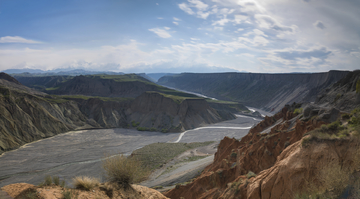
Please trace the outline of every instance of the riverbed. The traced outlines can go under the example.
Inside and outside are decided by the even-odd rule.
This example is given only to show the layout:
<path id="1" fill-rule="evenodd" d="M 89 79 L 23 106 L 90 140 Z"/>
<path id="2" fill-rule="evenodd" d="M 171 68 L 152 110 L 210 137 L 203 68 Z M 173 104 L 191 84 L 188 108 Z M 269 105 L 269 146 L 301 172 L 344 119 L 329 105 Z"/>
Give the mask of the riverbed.
<path id="1" fill-rule="evenodd" d="M 251 117 L 239 117 L 233 120 L 226 121 L 191 130 L 181 133 L 166 133 L 139 131 L 132 129 L 121 129 L 123 128 L 73 131 L 28 144 L 16 150 L 4 153 L 0 158 L 0 187 L 10 184 L 23 182 L 34 184 L 38 184 L 43 181 L 46 175 L 56 176 L 70 184 L 72 178 L 82 175 L 96 177 L 104 181 L 101 165 L 101 160 L 107 155 L 112 155 L 120 153 L 129 155 L 133 151 L 146 145 L 158 142 L 184 142 L 188 143 L 192 142 L 219 141 L 226 136 L 239 139 L 246 135 L 250 128 L 260 121 Z"/>

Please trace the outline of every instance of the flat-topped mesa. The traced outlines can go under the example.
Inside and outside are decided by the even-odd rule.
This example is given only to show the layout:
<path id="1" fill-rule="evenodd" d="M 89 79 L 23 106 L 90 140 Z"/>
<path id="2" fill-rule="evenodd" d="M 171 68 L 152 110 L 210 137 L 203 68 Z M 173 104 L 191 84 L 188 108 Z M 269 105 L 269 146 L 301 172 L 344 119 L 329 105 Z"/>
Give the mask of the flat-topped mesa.
<path id="1" fill-rule="evenodd" d="M 208 124 L 219 122 L 228 119 L 234 119 L 235 117 L 230 114 L 227 119 L 220 115 L 216 110 L 209 106 L 206 100 L 201 98 L 189 98 L 173 96 L 155 92 L 145 92 L 134 100 L 131 105 L 131 107 L 127 112 L 130 116 L 130 120 L 138 124 L 139 127 L 149 128 L 153 128 L 160 130 L 176 132 L 194 128 Z"/>
<path id="2" fill-rule="evenodd" d="M 227 100 L 236 101 L 247 106 L 259 108 L 276 113 L 282 109 L 286 104 L 290 104 L 294 102 L 298 103 L 315 101 L 316 97 L 321 90 L 328 87 L 347 75 L 349 71 L 331 71 L 323 73 L 306 73 L 272 74 L 250 73 L 184 73 L 172 76 L 165 76 L 159 79 L 159 84 L 183 90 L 199 93 L 208 96 L 214 97 L 221 100 Z"/>

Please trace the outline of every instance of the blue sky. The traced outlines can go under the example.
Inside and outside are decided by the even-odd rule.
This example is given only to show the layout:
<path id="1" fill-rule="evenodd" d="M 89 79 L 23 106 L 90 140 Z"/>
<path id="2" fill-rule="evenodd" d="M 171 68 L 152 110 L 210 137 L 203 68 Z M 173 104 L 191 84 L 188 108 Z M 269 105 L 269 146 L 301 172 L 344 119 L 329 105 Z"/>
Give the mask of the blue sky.
<path id="1" fill-rule="evenodd" d="M 184 0 L 65 0 L 58 1 L 37 0 L 0 0 L 0 70 L 28 68 L 47 70 L 62 68 L 80 68 L 90 70 L 106 70 L 120 72 L 224 72 L 239 71 L 277 73 L 294 72 L 319 72 L 331 70 L 354 70 L 360 68 L 360 1 L 348 0 Z"/>

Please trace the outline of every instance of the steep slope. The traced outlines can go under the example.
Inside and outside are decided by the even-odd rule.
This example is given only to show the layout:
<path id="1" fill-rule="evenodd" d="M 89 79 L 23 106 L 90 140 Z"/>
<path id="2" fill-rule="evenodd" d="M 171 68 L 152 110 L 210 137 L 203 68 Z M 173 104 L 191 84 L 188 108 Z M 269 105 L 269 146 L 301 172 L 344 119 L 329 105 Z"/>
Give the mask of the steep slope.
<path id="1" fill-rule="evenodd" d="M 76 103 L 70 101 L 58 102 L 52 101 L 52 99 L 39 96 L 33 94 L 12 89 L 4 85 L 0 85 L 0 154 L 5 151 L 13 149 L 27 143 L 48 137 L 71 130 L 82 127 L 87 128 L 92 127 L 86 123 L 86 118 L 80 111 Z"/>
<path id="2" fill-rule="evenodd" d="M 251 189 L 252 186 L 256 186 L 250 178 L 268 169 L 272 169 L 280 157 L 284 157 L 284 153 L 287 148 L 302 139 L 304 134 L 320 126 L 325 123 L 322 119 L 326 119 L 328 114 L 340 115 L 338 111 L 328 110 L 323 110 L 319 117 L 302 116 L 302 120 L 299 115 L 294 114 L 294 110 L 297 106 L 287 106 L 274 116 L 266 118 L 256 126 L 250 130 L 248 134 L 239 141 L 225 137 L 219 144 L 213 163 L 206 168 L 200 176 L 191 183 L 179 186 L 164 194 L 168 197 L 175 199 L 183 197 L 188 198 L 271 198 L 260 194 L 260 196 L 248 197 L 247 193 L 253 192 L 258 194 L 257 190 L 262 189 L 261 185 L 258 185 L 258 189 Z M 275 174 L 274 179 L 280 177 Z M 285 189 L 278 188 L 280 192 Z M 271 187 L 271 181 L 268 185 Z"/>
<path id="3" fill-rule="evenodd" d="M 156 92 L 148 92 L 144 93 L 133 101 L 129 110 L 128 111 L 130 120 L 136 123 L 138 123 L 139 127 L 152 128 L 165 131 L 175 131 L 177 132 L 194 128 L 208 124 L 214 123 L 230 119 L 235 119 L 234 115 L 230 114 L 226 116 L 219 114 L 215 109 L 211 108 L 205 99 L 195 98 L 186 98 L 172 97 Z"/>
<path id="4" fill-rule="evenodd" d="M 156 92 L 143 93 L 143 94 L 134 99 L 111 98 L 78 96 L 52 96 L 29 88 L 21 84 L 11 77 L 6 74 L 2 74 L 0 82 L 0 153 L 13 149 L 30 142 L 49 137 L 68 131 L 72 130 L 88 128 L 132 128 L 136 127 L 140 130 L 162 131 L 165 132 L 178 132 L 212 123 L 235 118 L 233 114 L 227 110 L 237 110 L 242 108 L 240 104 L 220 105 L 216 109 L 211 108 L 205 99 L 196 97 L 196 96 L 167 89 L 165 91 L 168 93 L 178 94 L 183 96 L 164 94 Z M 139 81 L 134 81 L 135 86 L 131 85 L 134 89 Z M 158 89 L 160 88 L 156 85 L 148 84 Z"/>
<path id="5" fill-rule="evenodd" d="M 28 76 L 18 75 L 14 75 L 14 79 L 15 78 L 22 84 L 28 87 L 32 88 L 37 89 L 44 92 L 46 91 L 46 88 L 57 87 L 63 82 L 73 77 L 69 76 L 40 76 L 42 77 L 34 76 Z"/>
<path id="6" fill-rule="evenodd" d="M 220 99 L 236 101 L 245 105 L 260 108 L 271 111 L 276 112 L 286 105 L 295 102 L 308 102 L 315 101 L 318 92 L 336 82 L 345 76 L 349 72 L 345 71 L 330 71 L 326 73 L 300 74 L 267 74 L 245 73 L 228 73 L 206 74 L 185 73 L 171 76 L 167 76 L 160 78 L 158 82 L 159 84 L 168 86 L 183 90 L 191 91 Z"/>
<path id="7" fill-rule="evenodd" d="M 360 69 L 349 73 L 343 78 L 333 85 L 319 93 L 315 102 L 317 104 L 323 106 L 332 106 L 336 107 L 341 110 L 348 112 L 357 107 L 360 103 Z"/>

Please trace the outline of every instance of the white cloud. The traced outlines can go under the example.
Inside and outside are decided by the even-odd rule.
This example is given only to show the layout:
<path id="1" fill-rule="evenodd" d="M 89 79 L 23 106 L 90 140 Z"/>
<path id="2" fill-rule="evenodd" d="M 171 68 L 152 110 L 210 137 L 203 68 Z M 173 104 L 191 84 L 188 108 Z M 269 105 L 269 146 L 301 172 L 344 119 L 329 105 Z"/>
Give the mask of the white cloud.
<path id="1" fill-rule="evenodd" d="M 188 2 L 189 2 L 194 5 L 191 6 L 198 8 L 196 9 L 200 10 L 206 10 L 209 6 L 201 1 L 199 0 L 188 0 Z"/>
<path id="2" fill-rule="evenodd" d="M 164 18 L 160 17 L 157 17 L 157 19 L 161 19 L 160 20 Z"/>
<path id="3" fill-rule="evenodd" d="M 158 28 L 153 28 L 151 29 L 147 29 L 152 32 L 153 32 L 159 36 L 159 37 L 166 38 L 170 38 L 171 36 L 166 30 Z"/>
<path id="4" fill-rule="evenodd" d="M 172 28 L 166 27 L 164 27 L 164 29 L 169 30 Z"/>
<path id="5" fill-rule="evenodd" d="M 173 16 L 173 20 L 177 21 L 181 21 L 181 19 L 174 17 Z"/>
<path id="6" fill-rule="evenodd" d="M 283 37 L 283 35 L 288 34 L 294 34 L 296 31 L 298 27 L 295 25 L 287 26 L 280 23 L 272 17 L 268 15 L 258 14 L 254 15 L 254 16 L 260 28 L 268 29 L 276 31 L 280 34 L 280 37 Z"/>
<path id="7" fill-rule="evenodd" d="M 194 15 L 195 14 L 193 10 L 186 4 L 184 3 L 180 3 L 182 4 L 178 4 L 179 8 L 185 12 L 191 15 Z"/>
<path id="8" fill-rule="evenodd" d="M 203 19 L 207 19 L 207 17 L 208 17 L 210 13 L 208 12 L 198 11 L 197 14 L 198 17 Z"/>
<path id="9" fill-rule="evenodd" d="M 178 25 L 179 25 L 179 23 L 175 21 L 174 20 L 173 24 Z"/>
<path id="10" fill-rule="evenodd" d="M 226 18 L 226 14 L 224 17 L 224 18 L 221 19 L 212 23 L 213 27 L 214 26 L 218 25 L 223 26 L 230 21 L 230 20 Z"/>
<path id="11" fill-rule="evenodd" d="M 188 0 L 189 3 L 184 3 L 178 4 L 179 8 L 185 12 L 191 15 L 196 15 L 198 18 L 207 19 L 207 17 L 212 13 L 208 11 L 205 10 L 207 10 L 209 6 L 201 1 L 199 0 Z M 194 12 L 192 8 L 196 9 L 197 10 L 196 13 Z"/>
<path id="12" fill-rule="evenodd" d="M 215 26 L 214 29 L 214 30 L 218 30 L 223 31 L 223 27 L 219 27 Z"/>
<path id="13" fill-rule="evenodd" d="M 33 40 L 26 39 L 18 36 L 4 36 L 6 37 L 1 37 L 0 39 L 0 43 L 23 43 L 32 44 L 41 43 L 41 42 Z"/>
<path id="14" fill-rule="evenodd" d="M 248 16 L 242 15 L 234 15 L 234 21 L 236 24 L 240 24 L 248 19 Z"/>

